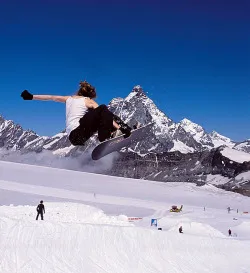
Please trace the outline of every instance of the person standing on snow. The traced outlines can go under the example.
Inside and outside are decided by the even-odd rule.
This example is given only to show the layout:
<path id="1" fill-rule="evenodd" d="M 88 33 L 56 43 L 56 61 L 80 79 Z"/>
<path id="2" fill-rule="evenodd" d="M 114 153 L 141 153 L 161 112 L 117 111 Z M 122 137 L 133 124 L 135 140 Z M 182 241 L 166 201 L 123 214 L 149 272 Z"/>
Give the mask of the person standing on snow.
<path id="1" fill-rule="evenodd" d="M 120 118 L 109 111 L 106 105 L 98 105 L 94 100 L 96 97 L 96 89 L 86 81 L 81 81 L 79 85 L 79 89 L 74 96 L 34 95 L 25 89 L 21 94 L 21 97 L 25 100 L 39 100 L 61 102 L 66 104 L 66 130 L 70 142 L 75 146 L 84 144 L 94 133 L 98 132 L 98 140 L 101 142 L 115 136 L 123 134 L 127 137 L 131 135 L 131 128 L 120 119 Z"/>
<path id="2" fill-rule="evenodd" d="M 179 231 L 179 233 L 183 233 L 182 226 L 180 226 Z"/>
<path id="3" fill-rule="evenodd" d="M 38 204 L 36 211 L 37 209 L 37 215 L 36 219 L 37 221 L 40 214 L 41 216 L 41 220 L 43 220 L 43 214 L 45 214 L 45 208 L 43 204 L 43 200 L 41 200 L 39 206 Z"/>
<path id="4" fill-rule="evenodd" d="M 228 231 L 229 236 L 232 236 L 232 233 L 230 228 Z"/>

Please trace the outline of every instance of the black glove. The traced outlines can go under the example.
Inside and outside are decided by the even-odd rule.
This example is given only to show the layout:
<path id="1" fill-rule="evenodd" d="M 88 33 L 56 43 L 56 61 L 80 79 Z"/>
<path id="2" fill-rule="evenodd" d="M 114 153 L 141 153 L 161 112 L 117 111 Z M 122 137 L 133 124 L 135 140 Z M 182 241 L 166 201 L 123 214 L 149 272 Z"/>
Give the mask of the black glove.
<path id="1" fill-rule="evenodd" d="M 25 90 L 21 93 L 21 97 L 25 100 L 32 100 L 33 99 L 33 95 L 26 90 Z"/>

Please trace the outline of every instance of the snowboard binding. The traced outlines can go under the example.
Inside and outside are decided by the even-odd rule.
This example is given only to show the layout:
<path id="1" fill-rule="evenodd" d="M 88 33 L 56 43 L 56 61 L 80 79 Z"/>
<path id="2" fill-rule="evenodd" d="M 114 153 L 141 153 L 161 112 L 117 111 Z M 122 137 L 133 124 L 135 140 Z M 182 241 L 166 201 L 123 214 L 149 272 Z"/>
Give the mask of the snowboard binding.
<path id="1" fill-rule="evenodd" d="M 132 128 L 125 123 L 116 115 L 114 115 L 114 121 L 121 127 L 116 131 L 115 132 L 115 136 L 113 137 L 116 137 L 122 134 L 124 135 L 124 138 L 130 137 Z M 121 134 L 119 132 L 120 130 Z"/>

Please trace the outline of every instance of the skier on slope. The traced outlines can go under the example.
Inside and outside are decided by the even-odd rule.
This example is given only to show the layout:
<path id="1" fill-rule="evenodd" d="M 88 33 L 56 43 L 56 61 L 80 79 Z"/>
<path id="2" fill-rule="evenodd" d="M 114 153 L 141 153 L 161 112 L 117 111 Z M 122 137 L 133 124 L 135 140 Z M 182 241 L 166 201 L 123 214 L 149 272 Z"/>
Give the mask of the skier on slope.
<path id="1" fill-rule="evenodd" d="M 86 81 L 81 81 L 79 88 L 75 95 L 71 96 L 38 95 L 34 95 L 25 90 L 21 93 L 21 97 L 25 100 L 39 100 L 52 101 L 66 103 L 66 129 L 70 142 L 74 145 L 83 145 L 94 133 L 98 132 L 98 138 L 101 142 L 115 136 L 123 134 L 127 137 L 131 134 L 131 128 L 120 119 L 120 118 L 109 111 L 106 105 L 98 105 L 94 100 L 96 97 L 96 89 Z"/>
<path id="2" fill-rule="evenodd" d="M 41 216 L 41 220 L 43 220 L 43 214 L 45 214 L 45 208 L 43 204 L 43 200 L 41 200 L 39 206 L 38 204 L 36 211 L 37 209 L 37 215 L 36 219 L 37 221 L 40 214 Z"/>

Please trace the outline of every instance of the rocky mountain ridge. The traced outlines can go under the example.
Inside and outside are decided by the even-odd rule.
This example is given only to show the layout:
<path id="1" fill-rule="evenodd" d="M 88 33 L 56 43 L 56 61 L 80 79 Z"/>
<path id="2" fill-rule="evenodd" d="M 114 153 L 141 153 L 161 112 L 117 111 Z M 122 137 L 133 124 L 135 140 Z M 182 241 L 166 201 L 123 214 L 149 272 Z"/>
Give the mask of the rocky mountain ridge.
<path id="1" fill-rule="evenodd" d="M 250 140 L 242 141 L 241 143 L 237 143 L 226 137 L 214 131 L 209 133 L 201 126 L 185 118 L 181 121 L 176 123 L 170 118 L 157 108 L 155 104 L 144 92 L 140 86 L 135 86 L 132 91 L 125 99 L 121 98 L 114 98 L 109 104 L 109 109 L 113 112 L 118 115 L 128 124 L 132 125 L 138 122 L 143 125 L 151 122 L 155 123 L 154 127 L 148 133 L 143 140 L 128 148 L 123 149 L 115 163 L 115 168 L 107 170 L 107 174 L 135 177 L 141 176 L 141 178 L 160 181 L 168 181 L 172 180 L 187 181 L 201 181 L 200 178 L 209 175 L 221 175 L 230 178 L 234 177 L 240 169 L 247 171 L 249 166 L 240 167 L 243 163 L 231 158 L 221 158 L 221 153 L 225 147 L 246 153 L 250 153 Z M 50 137 L 39 136 L 34 132 L 30 130 L 25 130 L 19 125 L 0 116 L 0 148 L 13 152 L 18 151 L 25 153 L 34 152 L 39 153 L 43 151 L 50 151 L 55 155 L 70 157 L 76 157 L 96 145 L 96 136 L 91 138 L 84 147 L 73 147 L 68 140 L 65 132 L 58 133 L 54 136 Z M 171 163 L 172 168 L 167 167 L 171 158 L 178 162 L 177 166 Z M 144 162 L 152 162 L 156 156 L 158 167 Z M 222 162 L 234 162 L 226 165 L 228 167 L 221 167 Z M 208 162 L 208 166 L 204 167 L 202 162 Z M 143 172 L 139 174 L 138 171 L 138 165 Z M 201 160 L 201 158 L 211 158 L 206 160 Z M 216 167 L 213 162 L 217 162 Z"/>
<path id="2" fill-rule="evenodd" d="M 233 141 L 229 138 L 225 137 L 214 131 L 210 133 L 206 132 L 204 128 L 186 118 L 176 123 L 161 111 L 157 107 L 154 103 L 144 92 L 140 86 L 135 86 L 132 91 L 125 99 L 119 98 L 113 99 L 109 104 L 109 109 L 113 112 L 121 117 L 128 124 L 132 125 L 138 122 L 143 125 L 152 122 L 156 122 L 150 140 L 147 138 L 147 145 L 139 145 L 135 151 L 143 154 L 149 151 L 157 153 L 179 151 L 182 153 L 186 153 L 213 149 L 222 145 L 249 153 L 250 153 L 250 140 L 246 140 L 239 143 Z M 0 116 L 0 146 L 7 149 L 33 151 L 39 152 L 43 150 L 50 150 L 57 154 L 67 155 L 67 152 L 72 155 L 72 148 L 67 138 L 66 133 L 62 132 L 50 137 L 39 136 L 34 132 L 30 130 L 25 130 L 19 125 L 10 120 L 6 120 Z"/>

